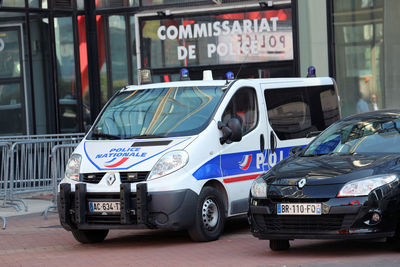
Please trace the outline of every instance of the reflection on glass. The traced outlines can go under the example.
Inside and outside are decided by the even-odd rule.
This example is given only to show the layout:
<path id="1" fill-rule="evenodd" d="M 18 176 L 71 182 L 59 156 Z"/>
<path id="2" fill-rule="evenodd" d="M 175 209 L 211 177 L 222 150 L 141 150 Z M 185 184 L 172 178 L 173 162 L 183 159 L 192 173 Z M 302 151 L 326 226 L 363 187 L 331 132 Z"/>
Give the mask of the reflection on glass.
<path id="1" fill-rule="evenodd" d="M 197 134 L 207 126 L 216 107 L 223 94 L 222 86 L 207 87 L 188 87 L 166 88 L 157 88 L 149 90 L 145 90 L 127 91 L 120 94 L 111 102 L 95 126 L 92 135 L 93 138 L 111 138 L 124 139 L 144 137 L 175 136 L 187 136 Z"/>
<path id="2" fill-rule="evenodd" d="M 2 6 L 5 7 L 25 7 L 25 0 L 3 0 L 2 2 Z"/>
<path id="3" fill-rule="evenodd" d="M 75 82 L 75 71 L 74 54 L 73 43 L 72 18 L 54 18 L 55 32 L 55 38 L 57 61 L 58 89 L 59 97 L 60 129 L 61 132 L 74 132 L 78 131 L 77 104 Z"/>
<path id="4" fill-rule="evenodd" d="M 87 44 L 86 39 L 86 33 L 85 16 L 77 16 L 78 26 L 79 44 L 80 66 L 81 86 L 82 90 L 81 91 L 83 107 L 83 112 L 82 110 L 84 127 L 85 129 L 91 123 L 90 110 L 90 94 L 88 68 Z"/>
<path id="5" fill-rule="evenodd" d="M 6 125 L 6 127 L 0 127 L 0 134 L 6 135 L 13 134 L 23 134 L 24 129 L 23 127 L 24 123 L 23 108 L 21 101 L 21 92 L 20 83 L 14 84 L 0 84 L 0 125 Z"/>
<path id="6" fill-rule="evenodd" d="M 130 7 L 139 6 L 139 1 L 141 0 L 132 0 L 124 1 L 106 0 L 100 0 L 96 1 L 96 7 L 97 9 L 108 8 L 115 8 L 126 7 Z"/>
<path id="7" fill-rule="evenodd" d="M 2 31 L 0 28 L 0 78 L 17 77 L 21 75 L 20 55 L 19 42 L 18 31 Z"/>
<path id="8" fill-rule="evenodd" d="M 110 46 L 112 70 L 112 88 L 114 92 L 120 89 L 128 84 L 128 66 L 127 62 L 126 33 L 125 16 L 110 16 L 109 19 Z"/>
<path id="9" fill-rule="evenodd" d="M 108 88 L 107 83 L 108 85 L 107 74 L 107 69 L 106 56 L 105 45 L 106 41 L 105 40 L 104 18 L 101 14 L 96 16 L 97 32 L 98 56 L 99 66 L 100 80 L 101 102 L 102 106 L 107 102 L 108 98 Z"/>
<path id="10" fill-rule="evenodd" d="M 136 45 L 135 26 L 135 20 L 134 16 L 131 16 L 130 18 L 131 36 L 131 40 L 130 44 L 131 44 L 132 57 L 132 61 L 133 79 L 133 84 L 137 84 L 138 83 L 137 74 L 138 73 L 137 68 L 137 64 Z"/>

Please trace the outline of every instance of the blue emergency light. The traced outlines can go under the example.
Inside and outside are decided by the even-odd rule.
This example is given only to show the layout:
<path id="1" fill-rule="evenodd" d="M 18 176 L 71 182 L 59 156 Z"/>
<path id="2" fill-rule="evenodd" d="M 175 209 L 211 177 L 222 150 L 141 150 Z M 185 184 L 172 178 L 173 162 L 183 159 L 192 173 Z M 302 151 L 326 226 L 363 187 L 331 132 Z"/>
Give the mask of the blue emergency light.
<path id="1" fill-rule="evenodd" d="M 307 77 L 316 77 L 316 70 L 314 66 L 309 66 L 308 68 Z"/>
<path id="2" fill-rule="evenodd" d="M 233 80 L 234 78 L 234 73 L 232 72 L 227 72 L 226 75 L 226 79 L 229 80 Z"/>
<path id="3" fill-rule="evenodd" d="M 180 79 L 181 81 L 190 80 L 189 73 L 188 69 L 184 68 L 183 67 L 180 71 Z"/>

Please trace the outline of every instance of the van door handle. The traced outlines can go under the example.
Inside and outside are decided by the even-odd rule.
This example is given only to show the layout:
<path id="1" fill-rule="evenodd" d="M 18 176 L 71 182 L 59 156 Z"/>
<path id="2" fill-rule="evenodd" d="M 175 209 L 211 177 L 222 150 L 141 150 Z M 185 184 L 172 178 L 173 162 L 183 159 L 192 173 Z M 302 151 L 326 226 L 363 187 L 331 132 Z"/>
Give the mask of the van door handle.
<path id="1" fill-rule="evenodd" d="M 265 149 L 265 141 L 264 136 L 262 133 L 260 136 L 260 151 L 263 153 Z"/>

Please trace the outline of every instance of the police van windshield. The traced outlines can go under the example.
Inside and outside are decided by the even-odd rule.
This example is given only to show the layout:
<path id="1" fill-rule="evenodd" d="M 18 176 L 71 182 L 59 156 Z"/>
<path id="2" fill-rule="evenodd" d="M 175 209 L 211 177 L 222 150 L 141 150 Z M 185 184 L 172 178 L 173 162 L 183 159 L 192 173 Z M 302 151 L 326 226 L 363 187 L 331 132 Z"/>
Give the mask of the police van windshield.
<path id="1" fill-rule="evenodd" d="M 103 113 L 89 136 L 92 139 L 116 139 L 149 138 L 196 135 L 208 125 L 210 118 L 219 102 L 223 94 L 222 86 L 203 86 L 199 87 L 176 87 L 129 91 L 123 92 L 115 97 Z"/>

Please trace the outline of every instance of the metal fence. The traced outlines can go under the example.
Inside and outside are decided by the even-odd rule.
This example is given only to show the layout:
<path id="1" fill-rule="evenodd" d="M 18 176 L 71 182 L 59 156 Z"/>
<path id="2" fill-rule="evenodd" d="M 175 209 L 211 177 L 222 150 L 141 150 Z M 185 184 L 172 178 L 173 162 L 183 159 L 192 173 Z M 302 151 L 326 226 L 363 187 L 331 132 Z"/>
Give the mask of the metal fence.
<path id="1" fill-rule="evenodd" d="M 52 148 L 51 155 L 51 163 L 53 194 L 53 198 L 52 200 L 53 204 L 46 208 L 43 214 L 46 219 L 49 211 L 56 211 L 57 209 L 56 200 L 57 202 L 58 185 L 64 176 L 65 169 L 65 165 L 77 145 L 75 142 L 70 144 L 63 144 L 57 145 Z"/>
<path id="2" fill-rule="evenodd" d="M 13 207 L 18 210 L 21 210 L 21 205 L 28 209 L 26 202 L 22 199 L 14 197 L 20 194 L 54 190 L 63 175 L 64 169 L 68 159 L 74 148 L 83 138 L 83 134 L 72 134 L 68 135 L 47 135 L 35 136 L 8 137 L 0 137 L 1 160 L 0 199 L 4 199 L 0 203 L 0 207 Z M 56 147 L 60 147 L 54 153 L 52 149 Z M 52 154 L 58 159 L 52 161 Z"/>

